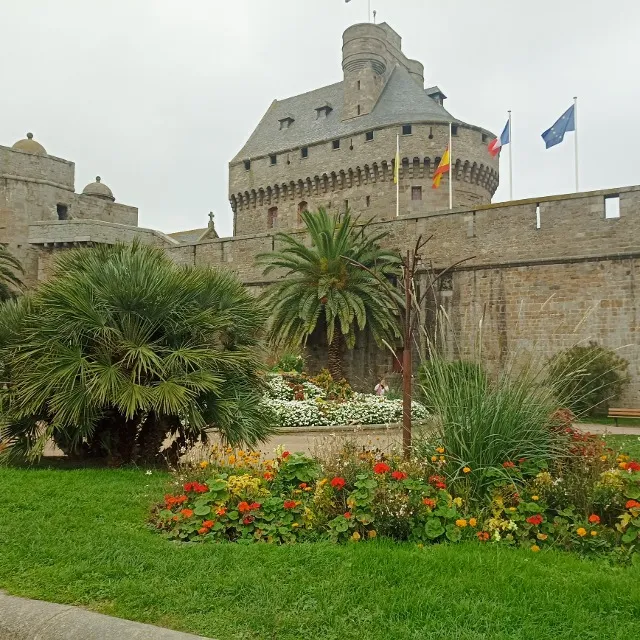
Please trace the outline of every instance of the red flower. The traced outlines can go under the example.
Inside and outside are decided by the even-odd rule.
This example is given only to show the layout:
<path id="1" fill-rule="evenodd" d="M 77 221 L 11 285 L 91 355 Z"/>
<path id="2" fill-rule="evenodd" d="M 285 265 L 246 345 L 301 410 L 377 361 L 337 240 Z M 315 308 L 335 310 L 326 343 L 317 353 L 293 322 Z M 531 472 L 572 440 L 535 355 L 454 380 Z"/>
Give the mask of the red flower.
<path id="1" fill-rule="evenodd" d="M 251 509 L 250 505 L 245 501 L 243 501 L 238 504 L 238 509 L 240 513 L 244 513 L 250 511 Z"/>
<path id="2" fill-rule="evenodd" d="M 209 529 L 205 527 L 203 527 L 199 529 L 198 532 L 200 535 L 203 535 L 209 532 Z"/>
<path id="3" fill-rule="evenodd" d="M 429 483 L 433 485 L 435 488 L 440 489 L 446 489 L 446 482 L 444 477 L 442 476 L 437 475 L 433 475 L 429 477 Z"/>
<path id="4" fill-rule="evenodd" d="M 214 526 L 214 521 L 210 520 L 205 520 L 204 522 L 203 520 L 202 526 L 206 528 L 210 528 Z"/>
<path id="5" fill-rule="evenodd" d="M 217 515 L 221 516 L 225 515 L 227 511 L 225 507 L 222 506 L 217 509 L 216 512 Z"/>
<path id="6" fill-rule="evenodd" d="M 515 463 L 511 461 L 507 461 L 502 464 L 502 466 L 505 468 L 513 468 L 515 467 Z"/>
<path id="7" fill-rule="evenodd" d="M 640 502 L 637 501 L 632 499 L 626 502 L 625 507 L 627 509 L 633 509 L 640 508 Z"/>
<path id="8" fill-rule="evenodd" d="M 640 471 L 640 464 L 636 461 L 629 461 L 626 466 L 626 470 L 630 472 L 635 471 Z"/>
<path id="9" fill-rule="evenodd" d="M 400 471 L 394 471 L 391 475 L 391 476 L 394 480 L 401 481 L 407 478 L 408 474 L 404 472 Z"/>
<path id="10" fill-rule="evenodd" d="M 303 489 L 307 487 L 307 483 L 303 482 L 299 484 L 299 488 L 302 489 Z"/>
<path id="11" fill-rule="evenodd" d="M 203 493 L 208 491 L 208 486 L 204 484 L 201 484 L 197 482 L 189 482 L 184 485 L 184 489 L 187 493 L 191 491 L 198 493 Z"/>
<path id="12" fill-rule="evenodd" d="M 381 462 L 374 465 L 373 470 L 375 474 L 383 474 L 387 473 L 392 469 L 386 463 L 382 462 Z"/>
<path id="13" fill-rule="evenodd" d="M 292 509 L 296 507 L 296 501 L 292 500 L 285 500 L 283 504 L 284 509 Z"/>
<path id="14" fill-rule="evenodd" d="M 330 483 L 332 487 L 339 490 L 343 488 L 345 488 L 344 487 L 346 483 L 343 477 L 336 477 L 332 479 Z"/>
<path id="15" fill-rule="evenodd" d="M 269 472 L 271 471 L 267 471 L 263 474 L 263 478 L 268 481 L 272 480 L 273 478 L 273 473 Z"/>
<path id="16" fill-rule="evenodd" d="M 251 510 L 256 510 L 260 509 L 261 505 L 260 503 L 255 502 L 251 504 L 250 503 L 249 508 Z"/>
<path id="17" fill-rule="evenodd" d="M 599 516 L 595 514 L 591 514 L 588 519 L 589 522 L 593 524 L 599 524 L 600 522 L 600 518 Z"/>
<path id="18" fill-rule="evenodd" d="M 523 464 L 526 460 L 526 458 L 520 458 L 518 462 L 520 463 L 518 464 Z"/>
<path id="19" fill-rule="evenodd" d="M 344 516 L 346 519 L 350 519 L 351 518 L 351 514 L 350 512 L 346 512 L 344 515 Z"/>
<path id="20" fill-rule="evenodd" d="M 423 498 L 422 502 L 428 507 L 432 509 L 436 507 L 436 502 L 434 499 L 428 498 Z"/>
<path id="21" fill-rule="evenodd" d="M 192 517 L 194 513 L 193 510 L 189 509 L 183 509 L 181 512 L 181 513 L 184 518 L 188 518 Z"/>
<path id="22" fill-rule="evenodd" d="M 529 523 L 536 526 L 541 524 L 543 522 L 543 518 L 541 514 L 537 514 L 529 517 L 525 520 Z"/>
<path id="23" fill-rule="evenodd" d="M 169 495 L 165 495 L 165 502 L 168 507 L 178 504 L 182 504 L 188 500 L 186 495 L 179 496 L 177 497 Z"/>
<path id="24" fill-rule="evenodd" d="M 254 521 L 254 517 L 252 516 L 247 516 L 243 518 L 243 524 L 248 525 L 250 524 Z"/>
<path id="25" fill-rule="evenodd" d="M 477 531 L 476 535 L 480 541 L 488 541 L 490 537 L 489 533 L 485 531 Z"/>
<path id="26" fill-rule="evenodd" d="M 281 456 L 283 460 L 284 460 L 291 455 L 289 451 L 284 451 Z"/>

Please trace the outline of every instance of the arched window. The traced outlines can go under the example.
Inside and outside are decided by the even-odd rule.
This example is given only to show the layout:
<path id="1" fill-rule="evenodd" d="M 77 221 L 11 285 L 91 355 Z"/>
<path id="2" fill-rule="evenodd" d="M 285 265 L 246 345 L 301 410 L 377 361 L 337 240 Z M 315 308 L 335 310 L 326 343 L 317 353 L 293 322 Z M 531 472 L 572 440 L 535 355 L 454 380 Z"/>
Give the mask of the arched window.
<path id="1" fill-rule="evenodd" d="M 272 207 L 268 210 L 267 225 L 269 229 L 271 229 L 277 226 L 278 208 L 276 207 Z"/>
<path id="2" fill-rule="evenodd" d="M 306 211 L 308 210 L 308 204 L 306 201 L 302 201 L 298 204 L 297 215 L 297 220 L 299 225 L 302 221 L 302 219 L 301 214 Z"/>

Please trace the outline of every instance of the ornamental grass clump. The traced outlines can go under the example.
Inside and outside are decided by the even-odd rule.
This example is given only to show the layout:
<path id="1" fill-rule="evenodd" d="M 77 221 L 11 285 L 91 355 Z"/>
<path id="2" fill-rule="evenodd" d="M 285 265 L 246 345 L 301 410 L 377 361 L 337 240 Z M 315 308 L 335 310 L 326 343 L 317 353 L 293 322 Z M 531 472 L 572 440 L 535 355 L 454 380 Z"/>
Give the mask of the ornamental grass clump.
<path id="1" fill-rule="evenodd" d="M 509 476 L 509 466 L 523 459 L 533 463 L 544 463 L 560 455 L 565 449 L 563 435 L 552 429 L 552 416 L 558 407 L 557 388 L 542 383 L 540 375 L 531 368 L 509 369 L 495 381 L 490 381 L 480 366 L 452 366 L 449 362 L 435 358 L 421 372 L 422 386 L 433 414 L 433 431 L 428 439 L 438 441 L 446 449 L 449 462 L 448 472 L 452 480 L 463 479 L 473 494 L 487 492 L 496 478 Z M 416 449 L 417 455 L 426 455 L 424 444 L 418 439 Z M 464 467 L 472 469 L 472 473 L 463 473 Z"/>

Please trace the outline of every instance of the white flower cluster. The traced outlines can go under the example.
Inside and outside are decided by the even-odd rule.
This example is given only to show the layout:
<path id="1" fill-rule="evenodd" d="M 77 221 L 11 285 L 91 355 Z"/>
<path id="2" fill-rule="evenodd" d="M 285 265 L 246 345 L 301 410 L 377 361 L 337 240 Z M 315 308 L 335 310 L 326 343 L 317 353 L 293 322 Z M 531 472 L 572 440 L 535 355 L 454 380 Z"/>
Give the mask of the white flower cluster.
<path id="1" fill-rule="evenodd" d="M 400 422 L 402 418 L 402 399 L 390 399 L 370 394 L 355 393 L 352 399 L 341 402 L 324 400 L 321 388 L 304 381 L 305 400 L 294 400 L 294 392 L 279 375 L 268 378 L 269 392 L 262 402 L 273 411 L 278 425 L 282 427 L 331 426 L 351 424 L 383 424 Z M 414 401 L 412 405 L 412 419 L 426 419 L 428 415 L 423 405 Z"/>

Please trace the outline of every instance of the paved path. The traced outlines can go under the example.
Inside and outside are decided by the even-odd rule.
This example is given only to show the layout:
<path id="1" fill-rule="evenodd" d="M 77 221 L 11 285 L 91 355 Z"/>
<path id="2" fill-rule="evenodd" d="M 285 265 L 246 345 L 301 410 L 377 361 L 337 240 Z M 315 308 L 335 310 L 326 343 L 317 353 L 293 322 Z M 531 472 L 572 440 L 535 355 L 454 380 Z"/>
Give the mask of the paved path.
<path id="1" fill-rule="evenodd" d="M 617 427 L 613 426 L 593 423 L 580 423 L 573 425 L 583 431 L 596 434 L 619 435 L 635 435 L 640 437 L 640 427 L 624 426 Z"/>
<path id="2" fill-rule="evenodd" d="M 178 632 L 150 625 L 139 623 L 95 613 L 76 607 L 14 597 L 0 592 L 0 640 L 208 640 L 203 637 Z"/>

